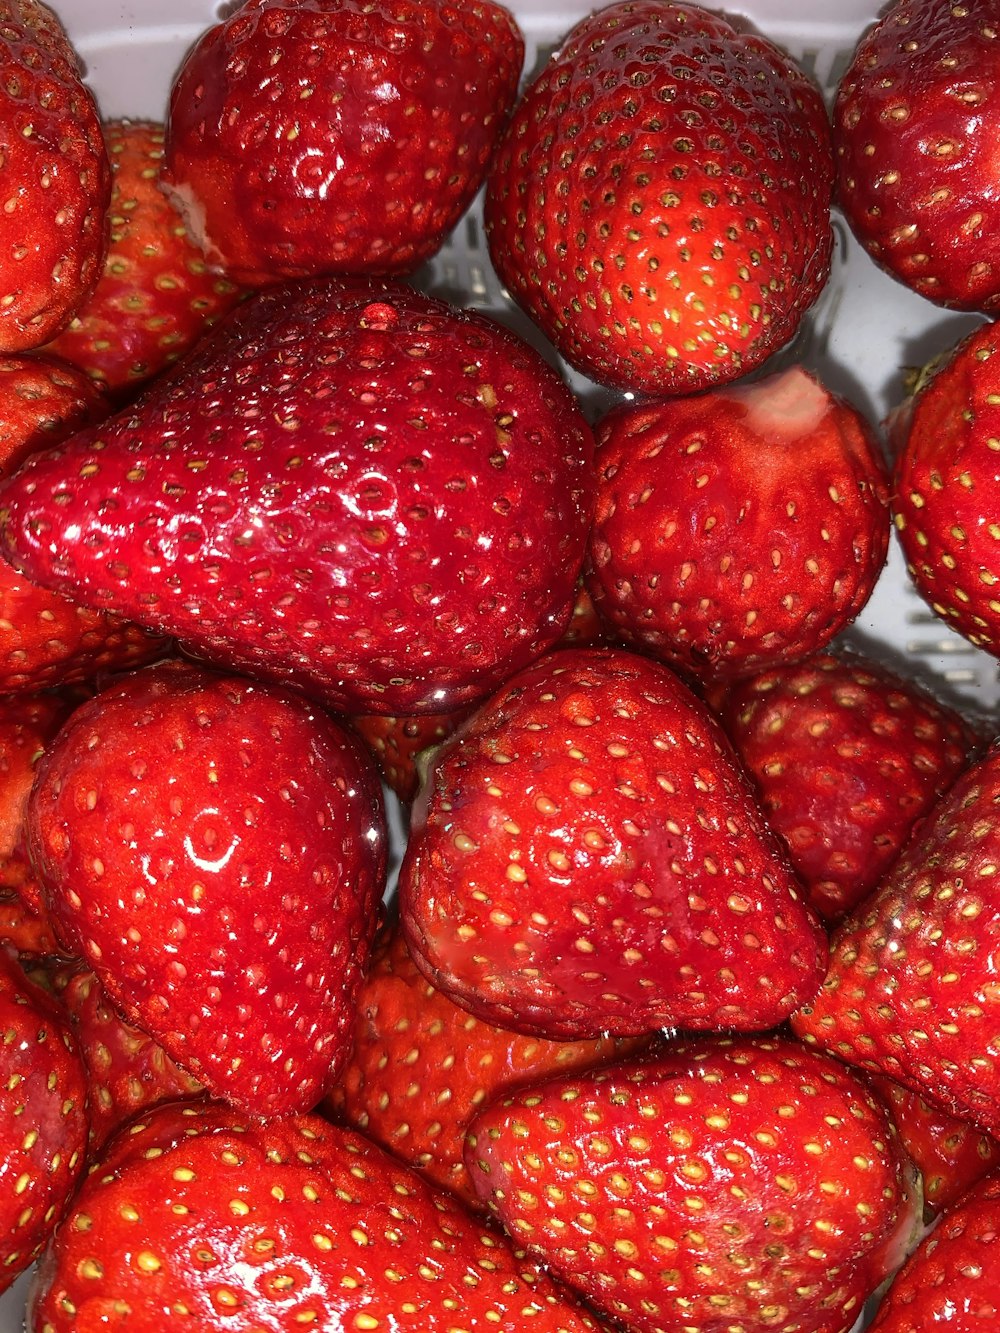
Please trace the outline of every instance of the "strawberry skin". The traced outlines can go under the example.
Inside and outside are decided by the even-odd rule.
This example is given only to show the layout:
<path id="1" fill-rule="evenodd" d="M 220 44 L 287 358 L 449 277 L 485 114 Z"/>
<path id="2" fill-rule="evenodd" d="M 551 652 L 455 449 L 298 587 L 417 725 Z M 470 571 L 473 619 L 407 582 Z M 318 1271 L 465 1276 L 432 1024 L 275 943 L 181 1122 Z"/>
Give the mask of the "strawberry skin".
<path id="1" fill-rule="evenodd" d="M 349 1045 L 354 999 L 373 936 L 386 872 L 386 836 L 381 794 L 373 764 L 352 734 L 299 697 L 185 664 L 168 663 L 123 676 L 78 708 L 40 761 L 27 815 L 28 845 L 59 937 L 93 969 L 109 998 L 129 1022 L 153 1036 L 179 1065 L 213 1092 L 259 1115 L 312 1108 L 326 1090 Z"/>
<path id="2" fill-rule="evenodd" d="M 490 254 L 500 279 L 571 365 L 604 384 L 662 394 L 691 392 L 745 375 L 791 339 L 828 278 L 831 249 L 830 206 L 834 170 L 828 118 L 818 87 L 777 48 L 762 36 L 738 31 L 720 15 L 692 4 L 658 0 L 619 0 L 581 21 L 526 90 L 509 122 L 487 181 L 485 220 Z"/>
<path id="3" fill-rule="evenodd" d="M 784 1333 L 849 1333 L 868 1296 L 902 1259 L 914 1227 L 917 1203 L 910 1168 L 886 1109 L 858 1078 L 831 1059 L 784 1038 L 720 1040 L 708 1037 L 598 1069 L 552 1077 L 491 1102 L 474 1119 L 467 1138 L 466 1163 L 477 1188 L 509 1233 L 552 1272 L 633 1333 L 780 1330 Z"/>
<path id="4" fill-rule="evenodd" d="M 42 1263 L 28 1302 L 32 1327 L 58 1333 L 105 1328 L 157 1333 L 174 1326 L 239 1333 L 349 1330 L 353 1333 L 490 1333 L 596 1333 L 598 1325 L 534 1263 L 517 1254 L 509 1242 L 367 1140 L 310 1114 L 258 1122 L 217 1105 L 176 1106 L 160 1106 L 116 1139 L 84 1184 Z"/>
<path id="5" fill-rule="evenodd" d="M 588 555 L 587 584 L 599 616 L 615 635 L 693 677 L 708 681 L 737 678 L 820 650 L 855 618 L 870 596 L 886 559 L 890 535 L 887 474 L 873 431 L 856 410 L 798 367 L 753 383 L 660 402 L 622 403 L 596 425 L 598 492 Z"/>
<path id="6" fill-rule="evenodd" d="M 173 635 L 201 656 L 296 684 L 342 712 L 446 712 L 481 698 L 558 638 L 571 614 L 591 513 L 593 437 L 576 399 L 540 354 L 500 325 L 398 285 L 329 279 L 268 289 L 236 309 L 177 371 L 150 388 L 135 407 L 27 462 L 2 495 L 9 555 L 33 581 Z"/>
<path id="7" fill-rule="evenodd" d="M 414 807 L 399 879 L 400 913 L 409 948 L 430 981 L 483 1021 L 556 1040 L 633 1035 L 663 1027 L 765 1029 L 781 1022 L 819 984 L 826 958 L 826 935 L 802 900 L 781 846 L 766 824 L 735 754 L 708 708 L 667 668 L 622 649 L 568 648 L 547 655 L 513 677 L 438 751 Z"/>
<path id="8" fill-rule="evenodd" d="M 361 5 L 348 0 L 257 0 L 206 32 L 187 57 L 171 89 L 164 178 L 211 261 L 241 282 L 256 285 L 279 279 L 324 273 L 406 275 L 435 253 L 474 197 L 513 102 L 524 57 L 524 41 L 510 11 L 490 0 L 457 7 L 442 0 L 377 0 Z"/>

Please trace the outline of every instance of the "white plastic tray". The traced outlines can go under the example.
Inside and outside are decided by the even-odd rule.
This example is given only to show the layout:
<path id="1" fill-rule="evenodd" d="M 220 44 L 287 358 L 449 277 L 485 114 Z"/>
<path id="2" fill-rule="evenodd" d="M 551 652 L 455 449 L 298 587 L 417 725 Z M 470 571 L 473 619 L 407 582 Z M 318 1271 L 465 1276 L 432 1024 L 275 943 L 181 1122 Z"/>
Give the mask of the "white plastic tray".
<path id="1" fill-rule="evenodd" d="M 879 272 L 838 223 L 838 243 L 831 283 L 792 353 L 878 423 L 902 395 L 902 368 L 920 364 L 958 339 L 977 319 L 941 311 Z M 105 117 L 164 117 L 171 78 L 186 50 L 206 26 L 235 5 L 204 0 L 49 0 L 66 26 L 86 66 L 87 76 Z M 849 637 L 891 663 L 921 676 L 947 697 L 991 710 L 1000 699 L 1000 674 L 995 660 L 975 649 L 938 621 L 910 587 L 895 543 L 888 565 L 871 601 Z M 858 38 L 880 9 L 876 0 L 717 0 L 713 7 L 741 15 L 782 45 L 831 92 Z M 475 206 L 439 257 L 421 275 L 422 285 L 451 300 L 492 312 L 539 341 L 499 288 L 484 248 L 478 210 Z M 566 0 L 562 3 L 509 0 L 527 41 L 526 72 L 535 69 L 575 20 L 599 6 L 600 0 Z M 0 1333 L 18 1333 L 23 1324 L 25 1278 L 0 1299 Z M 576 375 L 569 378 L 584 400 L 597 410 L 608 396 Z"/>

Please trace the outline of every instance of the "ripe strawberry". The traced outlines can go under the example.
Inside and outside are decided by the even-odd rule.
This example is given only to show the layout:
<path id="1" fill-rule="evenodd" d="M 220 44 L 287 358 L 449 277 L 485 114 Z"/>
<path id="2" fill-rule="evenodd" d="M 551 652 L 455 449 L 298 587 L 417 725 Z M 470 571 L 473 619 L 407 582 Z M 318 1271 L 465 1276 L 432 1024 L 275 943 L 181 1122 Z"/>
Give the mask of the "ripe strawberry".
<path id="1" fill-rule="evenodd" d="M 917 1206 L 911 1171 L 886 1109 L 853 1074 L 832 1059 L 781 1038 L 724 1040 L 705 1038 L 595 1070 L 555 1076 L 493 1101 L 474 1118 L 467 1142 L 466 1163 L 477 1188 L 514 1239 L 606 1315 L 636 1333 L 657 1333 L 669 1329 L 848 1333 L 868 1296 L 900 1261 L 913 1233 Z"/>
<path id="2" fill-rule="evenodd" d="M 317 1116 L 278 1117 L 262 1124 L 219 1105 L 162 1105 L 116 1139 L 85 1183 L 42 1262 L 29 1302 L 35 1328 L 57 1333 L 112 1327 L 156 1333 L 180 1319 L 195 1329 L 258 1330 L 393 1330 L 397 1333 L 523 1333 L 584 1333 L 598 1326 L 555 1282 L 454 1201 L 359 1135 L 333 1127 Z"/>
<path id="3" fill-rule="evenodd" d="M 78 429 L 98 421 L 108 414 L 109 405 L 100 391 L 81 371 L 55 355 L 34 353 L 0 356 L 0 475 L 10 475 L 29 454 L 57 442 Z"/>
<path id="4" fill-rule="evenodd" d="M 32 873 L 25 862 L 8 862 L 4 868 L 4 882 L 0 890 L 0 943 L 9 950 L 26 959 L 59 955 L 63 950 L 54 933 L 47 909 L 34 906 L 34 897 L 37 887 Z M 28 892 L 22 895 L 17 884 L 17 878 L 22 879 Z"/>
<path id="5" fill-rule="evenodd" d="M 592 437 L 577 401 L 540 354 L 499 324 L 394 284 L 319 280 L 268 289 L 236 309 L 180 370 L 146 391 L 137 407 L 28 462 L 2 496 L 10 552 L 33 580 L 173 635 L 202 656 L 292 682 L 345 712 L 439 712 L 477 700 L 558 638 L 571 612 L 590 519 Z"/>
<path id="6" fill-rule="evenodd" d="M 3 1076 L 0 1080 L 0 1292 L 8 1288 L 19 1273 L 28 1268 L 54 1229 L 85 1167 L 88 1126 L 86 1076 L 72 1033 L 51 998 L 29 980 L 6 951 L 0 947 L 0 1031 L 3 1041 Z"/>
<path id="7" fill-rule="evenodd" d="M 828 118 L 819 89 L 784 53 L 762 36 L 737 30 L 718 13 L 674 0 L 617 0 L 580 21 L 521 97 L 487 179 L 485 218 L 490 255 L 501 280 L 571 365 L 610 386 L 656 393 L 685 393 L 731 380 L 752 370 L 791 339 L 828 278 L 831 249 L 830 208 L 833 168 Z"/>
<path id="8" fill-rule="evenodd" d="M 637 1034 L 663 1027 L 765 1029 L 780 1022 L 819 985 L 826 953 L 826 935 L 802 900 L 780 844 L 768 829 L 735 754 L 708 709 L 666 667 L 623 650 L 567 648 L 547 655 L 517 674 L 438 752 L 415 808 L 399 878 L 401 918 L 414 959 L 434 984 L 483 1021 L 556 1040 Z"/>
<path id="9" fill-rule="evenodd" d="M 898 1080 L 957 1116 L 996 1134 L 1000 1129 L 1000 993 L 995 964 L 1000 948 L 1000 828 L 994 815 L 1000 799 L 1000 746 L 995 741 L 986 754 L 965 770 L 932 809 L 880 886 L 834 932 L 828 974 L 817 995 L 791 1018 L 796 1034 L 853 1064 Z"/>
<path id="10" fill-rule="evenodd" d="M 737 678 L 821 649 L 853 620 L 869 598 L 885 562 L 890 536 L 887 475 L 873 431 L 852 406 L 828 392 L 807 371 L 795 368 L 753 383 L 686 398 L 647 403 L 625 403 L 611 410 L 596 426 L 598 490 L 586 581 L 599 616 L 619 637 L 690 675 L 708 681 Z"/>
<path id="11" fill-rule="evenodd" d="M 961 309 L 990 310 L 1000 305 L 1000 252 L 995 243 L 1000 216 L 995 187 L 995 147 L 1000 128 L 1000 57 L 995 36 L 1000 9 L 994 0 L 959 6 L 951 0 L 894 0 L 861 38 L 839 85 L 833 110 L 838 202 L 858 240 L 881 266 L 907 286 L 934 302 Z"/>
<path id="12" fill-rule="evenodd" d="M 105 221 L 110 192 L 110 172 L 97 106 L 83 81 L 79 61 L 55 12 L 39 0 L 1 0 L 0 5 L 0 157 L 3 163 L 5 204 L 0 213 L 0 264 L 3 274 L 0 308 L 0 352 L 15 352 L 42 345 L 65 324 L 98 279 L 106 242 Z"/>
<path id="13" fill-rule="evenodd" d="M 812 906 L 829 923 L 843 916 L 878 885 L 914 827 L 970 761 L 978 739 L 972 726 L 954 709 L 939 701 L 914 680 L 855 653 L 823 654 L 793 665 L 781 665 L 730 686 L 718 706 L 721 721 L 755 783 L 765 815 L 783 841 Z"/>
<path id="14" fill-rule="evenodd" d="M 994 656 L 1000 656 L 1000 601 L 995 590 L 1000 578 L 993 519 L 1000 501 L 1000 484 L 995 459 L 1000 423 L 1000 342 L 996 324 L 987 322 L 962 339 L 920 383 L 914 396 L 898 411 L 892 427 L 896 454 L 893 507 L 898 538 L 914 585 L 935 612 L 954 630 Z"/>
<path id="15" fill-rule="evenodd" d="M 107 995 L 128 1021 L 153 1036 L 179 1065 L 217 1095 L 260 1115 L 312 1108 L 332 1081 L 349 1045 L 354 999 L 374 932 L 386 865 L 384 814 L 374 766 L 353 735 L 299 697 L 185 664 L 164 664 L 121 677 L 78 708 L 40 761 L 28 808 L 28 844 L 60 938 L 92 967 Z"/>
<path id="16" fill-rule="evenodd" d="M 175 79 L 170 100 L 164 178 L 211 261 L 247 285 L 320 273 L 407 275 L 437 251 L 482 184 L 490 157 L 515 97 L 525 45 L 511 13 L 491 0 L 458 7 L 443 0 L 374 0 L 361 6 L 349 0 L 256 0 L 207 31 L 190 52 Z"/>
<path id="17" fill-rule="evenodd" d="M 122 398 L 186 353 L 205 331 L 237 302 L 241 290 L 226 278 L 210 271 L 199 248 L 188 235 L 182 217 L 159 185 L 165 132 L 158 122 L 115 120 L 104 125 L 112 172 L 112 192 L 109 210 L 110 238 L 102 275 L 67 327 L 46 348 L 78 367 L 106 390 Z"/>

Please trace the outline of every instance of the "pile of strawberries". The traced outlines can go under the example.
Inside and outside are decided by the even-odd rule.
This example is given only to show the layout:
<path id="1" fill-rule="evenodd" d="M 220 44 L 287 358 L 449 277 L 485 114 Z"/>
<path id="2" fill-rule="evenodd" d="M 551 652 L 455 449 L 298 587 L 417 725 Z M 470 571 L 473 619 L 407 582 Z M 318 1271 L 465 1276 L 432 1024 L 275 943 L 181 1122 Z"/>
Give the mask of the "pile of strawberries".
<path id="1" fill-rule="evenodd" d="M 1000 343 L 989 313 L 1000 301 L 1000 211 L 991 170 L 1000 126 L 1000 0 L 895 0 L 864 35 L 829 108 L 811 78 L 764 34 L 691 0 L 611 0 L 580 21 L 541 68 L 528 71 L 518 22 L 493 0 L 244 0 L 204 33 L 175 75 L 166 122 L 103 121 L 58 15 L 38 0 L 0 0 L 0 1089 L 0 1293 L 25 1276 L 28 1333 L 307 1330 L 383 1333 L 846 1333 L 866 1320 L 883 1333 L 993 1328 L 1000 1308 L 1000 912 L 1000 758 L 994 721 L 935 694 L 905 666 L 843 646 L 898 541 L 912 582 L 944 625 L 1000 657 Z M 834 208 L 877 264 L 932 305 L 982 315 L 973 332 L 919 374 L 887 422 L 875 422 L 796 362 L 794 341 L 830 276 Z M 490 262 L 538 338 L 426 292 L 424 269 L 481 192 Z M 603 387 L 611 405 L 588 412 L 565 370 Z"/>

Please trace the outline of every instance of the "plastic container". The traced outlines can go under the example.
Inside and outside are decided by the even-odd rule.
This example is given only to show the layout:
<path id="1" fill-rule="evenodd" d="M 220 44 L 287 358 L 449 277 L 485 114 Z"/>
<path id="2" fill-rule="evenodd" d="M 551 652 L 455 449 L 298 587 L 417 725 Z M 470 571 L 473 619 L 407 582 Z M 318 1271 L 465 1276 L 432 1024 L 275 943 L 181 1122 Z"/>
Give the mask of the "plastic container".
<path id="1" fill-rule="evenodd" d="M 903 397 L 903 368 L 923 364 L 979 321 L 975 317 L 947 313 L 913 294 L 875 268 L 836 217 L 837 244 L 831 282 L 793 347 L 780 358 L 800 360 L 877 422 Z M 87 77 L 105 117 L 164 118 L 171 79 L 189 46 L 207 26 L 236 6 L 207 0 L 49 0 L 65 25 L 85 65 Z M 955 634 L 932 614 L 910 585 L 896 544 L 873 597 L 848 636 L 867 651 L 930 682 L 943 696 L 988 710 L 1000 700 L 999 663 Z M 784 47 L 831 95 L 858 39 L 880 9 L 879 0 L 717 0 L 711 6 L 742 17 Z M 419 276 L 420 285 L 449 300 L 491 312 L 539 344 L 539 338 L 499 287 L 486 253 L 477 202 L 456 229 L 449 243 Z M 507 0 L 527 38 L 526 74 L 536 69 L 577 20 L 601 5 L 602 0 Z M 21 1333 L 27 1274 L 0 1299 L 0 1333 Z M 573 373 L 570 381 L 586 403 L 598 408 L 608 395 Z"/>

